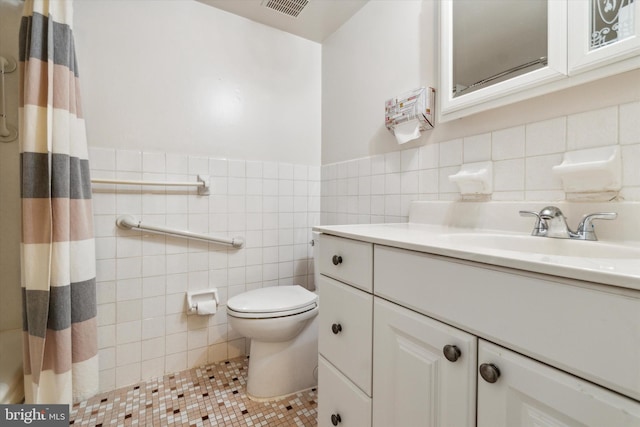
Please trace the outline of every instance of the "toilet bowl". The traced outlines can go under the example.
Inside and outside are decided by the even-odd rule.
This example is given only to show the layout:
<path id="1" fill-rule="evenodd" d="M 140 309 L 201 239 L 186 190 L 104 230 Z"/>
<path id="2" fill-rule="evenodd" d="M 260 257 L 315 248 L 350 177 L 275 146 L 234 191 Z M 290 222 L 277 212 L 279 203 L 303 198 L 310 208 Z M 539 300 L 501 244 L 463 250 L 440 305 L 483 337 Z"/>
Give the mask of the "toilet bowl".
<path id="1" fill-rule="evenodd" d="M 257 400 L 270 400 L 316 386 L 317 382 L 318 347 L 317 342 L 318 331 L 317 316 L 319 308 L 317 295 L 298 285 L 262 288 L 246 292 L 230 298 L 227 303 L 228 322 L 235 331 L 251 340 L 247 385 L 247 393 L 250 398 Z"/>

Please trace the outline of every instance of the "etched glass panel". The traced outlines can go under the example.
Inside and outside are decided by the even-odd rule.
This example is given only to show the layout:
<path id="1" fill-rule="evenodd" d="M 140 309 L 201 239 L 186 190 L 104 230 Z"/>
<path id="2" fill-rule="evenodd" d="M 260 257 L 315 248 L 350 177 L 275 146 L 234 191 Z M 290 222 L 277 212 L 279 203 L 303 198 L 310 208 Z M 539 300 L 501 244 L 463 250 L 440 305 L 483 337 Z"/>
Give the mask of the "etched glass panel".
<path id="1" fill-rule="evenodd" d="M 594 50 L 625 39 L 633 35 L 635 30 L 634 14 L 637 0 L 591 0 L 591 39 L 590 50 Z"/>

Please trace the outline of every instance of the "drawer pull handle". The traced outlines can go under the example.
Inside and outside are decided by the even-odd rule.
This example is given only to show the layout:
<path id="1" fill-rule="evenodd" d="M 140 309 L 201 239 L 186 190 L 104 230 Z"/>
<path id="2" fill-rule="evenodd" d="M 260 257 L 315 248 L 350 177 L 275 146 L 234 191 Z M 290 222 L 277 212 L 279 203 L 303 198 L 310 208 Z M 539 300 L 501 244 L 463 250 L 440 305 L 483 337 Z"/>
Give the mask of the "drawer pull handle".
<path id="1" fill-rule="evenodd" d="M 338 334 L 342 331 L 342 327 L 341 324 L 334 323 L 331 328 L 332 332 L 337 335 Z"/>
<path id="2" fill-rule="evenodd" d="M 443 353 L 446 359 L 451 362 L 456 362 L 459 358 L 461 356 L 461 352 L 459 348 L 457 346 L 453 345 L 445 345 L 443 348 Z"/>
<path id="3" fill-rule="evenodd" d="M 338 255 L 334 255 L 332 259 L 332 264 L 336 266 L 342 263 L 343 262 L 342 257 Z"/>
<path id="4" fill-rule="evenodd" d="M 480 374 L 484 380 L 490 383 L 496 383 L 500 375 L 500 370 L 493 364 L 485 364 L 480 364 L 479 370 Z"/>
<path id="5" fill-rule="evenodd" d="M 333 426 L 337 426 L 341 421 L 341 418 L 339 414 L 332 414 L 331 417 L 331 421 L 333 425 Z"/>

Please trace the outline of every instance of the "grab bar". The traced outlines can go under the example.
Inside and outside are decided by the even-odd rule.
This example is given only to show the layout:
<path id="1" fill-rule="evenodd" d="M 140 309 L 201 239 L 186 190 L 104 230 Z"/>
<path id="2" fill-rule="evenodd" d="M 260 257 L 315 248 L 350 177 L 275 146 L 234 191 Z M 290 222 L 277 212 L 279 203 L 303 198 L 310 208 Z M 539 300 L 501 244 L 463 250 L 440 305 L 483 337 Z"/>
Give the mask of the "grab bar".
<path id="1" fill-rule="evenodd" d="M 15 61 L 12 58 L 0 56 L 0 90 L 2 94 L 0 114 L 0 142 L 10 142 L 16 139 L 18 134 L 17 129 L 7 123 L 6 93 L 5 80 L 5 74 L 15 71 L 17 66 Z"/>
<path id="2" fill-rule="evenodd" d="M 146 185 L 169 186 L 198 186 L 198 195 L 209 195 L 210 181 L 209 176 L 203 175 L 198 175 L 197 178 L 198 182 L 184 182 L 162 181 L 125 180 L 94 178 L 92 178 L 90 182 L 98 184 L 108 184 L 131 185 Z"/>
<path id="3" fill-rule="evenodd" d="M 144 224 L 133 216 L 129 215 L 121 215 L 116 220 L 116 225 L 120 228 L 130 230 L 134 228 L 140 230 L 181 237 L 222 244 L 233 246 L 235 248 L 242 248 L 244 244 L 244 240 L 240 237 L 226 238 L 209 236 L 204 234 L 194 233 L 187 231 L 173 229 L 160 226 L 148 225 Z"/>

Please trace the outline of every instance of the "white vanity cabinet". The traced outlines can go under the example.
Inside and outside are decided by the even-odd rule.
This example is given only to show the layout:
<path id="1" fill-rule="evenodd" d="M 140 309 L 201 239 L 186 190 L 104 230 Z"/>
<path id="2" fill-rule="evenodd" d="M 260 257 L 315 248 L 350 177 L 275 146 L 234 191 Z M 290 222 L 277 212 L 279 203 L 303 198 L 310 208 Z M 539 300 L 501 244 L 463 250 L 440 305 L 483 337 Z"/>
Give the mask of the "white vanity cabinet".
<path id="1" fill-rule="evenodd" d="M 368 242 L 323 234 L 321 240 L 320 319 L 319 426 L 432 427 L 640 427 L 640 291 L 619 288 L 446 257 L 392 246 L 390 240 Z M 363 269 L 363 279 L 353 278 L 351 268 L 346 276 L 333 261 L 335 255 L 341 256 L 343 264 L 352 259 Z"/>

